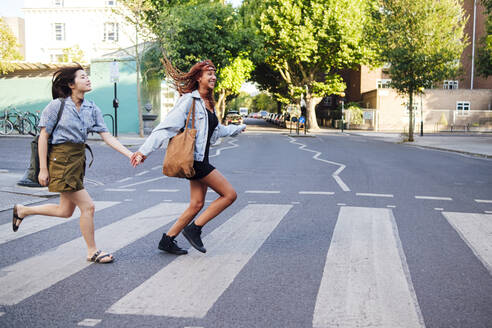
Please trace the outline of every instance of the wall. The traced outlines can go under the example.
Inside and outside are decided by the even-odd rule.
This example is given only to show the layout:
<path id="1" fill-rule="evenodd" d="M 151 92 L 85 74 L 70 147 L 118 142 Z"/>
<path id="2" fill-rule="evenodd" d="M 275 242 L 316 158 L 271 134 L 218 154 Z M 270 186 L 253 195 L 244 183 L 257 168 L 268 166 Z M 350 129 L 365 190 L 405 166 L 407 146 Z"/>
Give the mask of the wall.
<path id="1" fill-rule="evenodd" d="M 61 55 L 64 48 L 79 45 L 83 52 L 87 62 L 106 53 L 130 46 L 133 42 L 134 29 L 125 23 L 124 19 L 112 13 L 112 6 L 105 6 L 105 1 L 97 0 L 64 0 L 64 7 L 55 7 L 52 0 L 26 0 L 23 10 L 25 19 L 26 45 L 26 60 L 32 62 L 51 62 L 51 55 Z M 104 25 L 108 22 L 117 22 L 119 26 L 119 42 L 104 41 Z M 57 41 L 55 39 L 53 23 L 65 23 L 65 40 Z"/>

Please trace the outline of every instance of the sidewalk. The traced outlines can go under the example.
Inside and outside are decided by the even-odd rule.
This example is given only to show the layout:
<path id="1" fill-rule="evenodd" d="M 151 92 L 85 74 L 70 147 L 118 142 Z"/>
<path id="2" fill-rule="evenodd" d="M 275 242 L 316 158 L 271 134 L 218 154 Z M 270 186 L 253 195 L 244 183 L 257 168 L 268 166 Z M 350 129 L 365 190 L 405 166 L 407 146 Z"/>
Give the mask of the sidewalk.
<path id="1" fill-rule="evenodd" d="M 462 134 L 458 133 L 452 134 L 447 133 L 439 134 L 425 134 L 421 137 L 418 133 L 414 134 L 414 142 L 403 142 L 403 136 L 399 133 L 390 133 L 366 131 L 347 130 L 343 132 L 352 135 L 374 138 L 387 142 L 398 143 L 403 143 L 407 145 L 460 153 L 488 158 L 492 158 L 492 133 L 476 133 Z"/>

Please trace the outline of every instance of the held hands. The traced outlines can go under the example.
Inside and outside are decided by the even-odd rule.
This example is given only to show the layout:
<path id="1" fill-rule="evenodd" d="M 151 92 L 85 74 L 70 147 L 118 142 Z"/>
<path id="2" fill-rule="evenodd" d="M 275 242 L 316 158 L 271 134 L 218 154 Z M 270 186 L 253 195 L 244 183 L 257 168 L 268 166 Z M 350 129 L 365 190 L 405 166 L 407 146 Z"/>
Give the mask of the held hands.
<path id="1" fill-rule="evenodd" d="M 147 157 L 148 156 L 144 156 L 141 152 L 137 151 L 138 152 L 133 153 L 130 159 L 131 164 L 134 168 L 135 167 L 144 161 Z"/>
<path id="2" fill-rule="evenodd" d="M 49 183 L 49 173 L 47 168 L 43 168 L 45 169 L 40 169 L 40 171 L 38 175 L 38 179 L 39 183 L 43 186 L 47 186 Z"/>

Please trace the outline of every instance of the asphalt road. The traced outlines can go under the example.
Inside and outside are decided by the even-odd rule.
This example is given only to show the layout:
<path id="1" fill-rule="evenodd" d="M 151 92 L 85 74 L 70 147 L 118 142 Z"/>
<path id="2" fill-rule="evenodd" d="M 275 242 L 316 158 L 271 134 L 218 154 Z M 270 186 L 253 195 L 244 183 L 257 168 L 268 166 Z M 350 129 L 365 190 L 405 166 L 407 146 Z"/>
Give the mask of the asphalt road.
<path id="1" fill-rule="evenodd" d="M 492 327 L 492 160 L 383 142 L 364 137 L 336 133 L 305 137 L 291 137 L 258 121 L 248 120 L 248 131 L 235 138 L 226 138 L 211 150 L 211 162 L 235 186 L 238 200 L 204 228 L 203 237 L 209 252 L 202 254 L 190 249 L 190 254 L 178 258 L 157 250 L 157 243 L 189 201 L 187 180 L 162 177 L 160 167 L 164 154 L 162 150 L 154 153 L 137 169 L 132 169 L 126 159 L 99 142 L 92 142 L 95 156 L 94 165 L 87 170 L 86 186 L 96 203 L 96 239 L 101 249 L 112 251 L 117 260 L 111 265 L 87 264 L 76 217 L 72 219 L 27 218 L 16 235 L 10 231 L 11 211 L 0 211 L 0 327 L 75 327 L 79 326 L 112 327 L 369 327 Z M 21 173 L 28 154 L 18 150 L 27 148 L 28 138 L 0 138 L 0 169 Z M 189 249 L 185 238 L 178 236 L 178 244 Z M 211 191 L 207 196 L 207 205 L 218 196 Z"/>

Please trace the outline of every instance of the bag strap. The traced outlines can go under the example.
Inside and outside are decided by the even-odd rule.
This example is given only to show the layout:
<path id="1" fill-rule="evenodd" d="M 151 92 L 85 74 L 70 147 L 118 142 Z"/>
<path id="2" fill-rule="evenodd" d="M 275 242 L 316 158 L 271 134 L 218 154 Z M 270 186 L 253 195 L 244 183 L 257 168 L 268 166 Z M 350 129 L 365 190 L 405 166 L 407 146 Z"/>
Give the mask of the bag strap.
<path id="1" fill-rule="evenodd" d="M 192 123 L 192 129 L 195 129 L 195 99 L 193 98 L 192 108 L 189 112 L 187 118 L 186 124 L 185 127 L 185 131 L 186 129 L 187 131 L 190 118 L 191 113 L 193 112 Z"/>
<path id="2" fill-rule="evenodd" d="M 60 108 L 57 115 L 57 119 L 55 124 L 52 130 L 52 134 L 51 132 L 52 136 L 54 132 L 62 115 L 65 105 L 66 98 L 60 98 L 61 103 Z"/>

